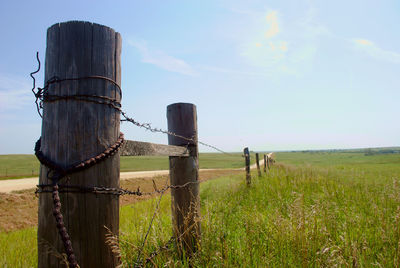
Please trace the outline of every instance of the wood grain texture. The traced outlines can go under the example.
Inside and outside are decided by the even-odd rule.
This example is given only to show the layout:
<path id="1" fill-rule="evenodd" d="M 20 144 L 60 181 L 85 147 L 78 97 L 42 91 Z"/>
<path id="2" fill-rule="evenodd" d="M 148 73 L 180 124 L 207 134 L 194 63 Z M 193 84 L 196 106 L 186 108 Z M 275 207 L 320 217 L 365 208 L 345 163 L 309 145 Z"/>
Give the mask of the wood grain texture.
<path id="1" fill-rule="evenodd" d="M 126 140 L 120 150 L 120 155 L 123 156 L 189 156 L 189 151 L 186 147 L 180 146 L 166 145 L 135 141 Z"/>
<path id="2" fill-rule="evenodd" d="M 260 176 L 261 178 L 261 171 L 259 161 L 259 153 L 256 153 L 256 164 L 259 178 Z"/>
<path id="3" fill-rule="evenodd" d="M 64 167 L 88 159 L 102 152 L 116 141 L 119 135 L 119 112 L 109 106 L 105 105 L 69 99 L 63 99 L 57 101 L 44 103 L 42 130 L 42 148 L 43 153 L 58 164 Z M 72 21 L 53 25 L 49 28 L 47 34 L 47 42 L 45 72 L 45 81 L 55 76 L 61 78 L 70 78 L 94 75 L 104 76 L 113 80 L 120 84 L 121 80 L 120 69 L 121 36 L 112 29 L 101 25 L 86 22 Z M 118 234 L 119 222 L 119 200 L 118 196 L 72 193 L 60 193 L 65 224 L 71 238 L 73 248 L 80 267 L 116 267 L 120 261 L 105 243 L 106 225 L 113 233 Z M 51 198 L 51 194 L 40 194 L 39 199 L 38 247 L 38 267 L 64 267 L 59 259 L 53 254 L 48 254 L 48 249 L 52 248 L 59 253 L 63 253 L 64 249 L 58 234 L 52 214 L 53 207 Z M 62 180 L 64 184 L 92 186 L 119 187 L 119 155 L 117 154 L 104 161 L 84 171 L 73 174 Z M 47 93 L 57 95 L 66 95 L 83 94 L 112 97 L 120 101 L 122 96 L 115 85 L 103 80 L 87 79 L 52 84 Z M 46 177 L 47 167 L 41 166 L 41 171 L 39 183 L 51 183 Z"/>
<path id="4" fill-rule="evenodd" d="M 264 173 L 266 173 L 267 169 L 267 163 L 266 154 L 264 154 Z"/>
<path id="5" fill-rule="evenodd" d="M 245 164 L 246 176 L 246 181 L 247 185 L 250 185 L 251 183 L 250 165 L 250 155 L 248 147 L 247 147 L 245 148 L 244 149 Z"/>
<path id="6" fill-rule="evenodd" d="M 199 181 L 198 176 L 199 169 L 198 162 L 197 127 L 197 113 L 195 105 L 186 103 L 176 103 L 168 106 L 167 111 L 168 129 L 169 131 L 194 140 L 190 141 L 180 138 L 169 136 L 169 145 L 186 146 L 190 149 L 190 156 L 186 157 L 169 156 L 170 174 L 170 181 L 173 186 L 182 185 L 189 183 L 186 187 L 174 189 L 171 189 L 171 203 L 173 227 L 175 237 L 179 239 L 181 243 L 177 243 L 179 249 L 185 251 L 188 257 L 196 251 L 200 242 L 201 227 L 200 218 Z"/>

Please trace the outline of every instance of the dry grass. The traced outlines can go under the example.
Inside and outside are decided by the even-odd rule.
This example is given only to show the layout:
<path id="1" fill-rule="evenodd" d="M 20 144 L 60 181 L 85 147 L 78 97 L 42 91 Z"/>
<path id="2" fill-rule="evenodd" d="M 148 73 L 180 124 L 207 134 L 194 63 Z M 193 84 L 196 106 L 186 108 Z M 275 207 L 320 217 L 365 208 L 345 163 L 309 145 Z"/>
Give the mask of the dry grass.
<path id="1" fill-rule="evenodd" d="M 4 193 L 0 193 L 0 232 L 8 232 L 34 226 L 37 226 L 38 216 L 38 198 L 34 193 L 34 189 L 19 191 L 8 194 Z M 153 179 L 158 189 L 162 188 L 166 182 L 169 183 L 168 176 L 160 176 L 152 179 L 146 178 L 139 178 L 124 180 L 121 181 L 121 187 L 125 189 L 135 190 L 139 187 L 142 192 L 150 192 L 154 190 L 153 183 Z M 231 170 L 222 170 L 218 171 L 200 171 L 200 180 L 204 181 L 224 175 L 238 173 L 243 171 Z M 153 197 L 151 196 L 139 196 L 129 195 L 120 197 L 120 205 L 122 206 Z"/>
<path id="2" fill-rule="evenodd" d="M 8 194 L 0 193 L 0 232 L 17 230 L 36 225 L 38 220 L 37 209 L 38 198 L 33 194 L 33 190 L 29 190 L 22 193 L 16 193 Z"/>

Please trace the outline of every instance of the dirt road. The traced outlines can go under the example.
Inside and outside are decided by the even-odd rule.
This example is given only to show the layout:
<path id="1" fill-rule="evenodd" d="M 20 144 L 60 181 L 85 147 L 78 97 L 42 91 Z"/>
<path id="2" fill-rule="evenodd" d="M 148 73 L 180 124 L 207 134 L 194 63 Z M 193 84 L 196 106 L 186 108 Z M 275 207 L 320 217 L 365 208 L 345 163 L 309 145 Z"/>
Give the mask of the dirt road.
<path id="1" fill-rule="evenodd" d="M 38 177 L 31 178 L 27 178 L 7 180 L 0 180 L 0 193 L 9 193 L 15 191 L 35 188 L 38 183 Z M 120 179 L 122 180 L 134 178 L 150 178 L 163 175 L 168 175 L 170 170 L 155 170 L 153 171 L 146 171 L 124 172 L 120 172 Z M 200 169 L 200 171 L 207 171 L 222 170 L 224 169 Z M 265 160 L 260 160 L 260 168 L 263 164 Z M 256 164 L 251 165 L 251 169 L 256 168 Z M 240 168 L 235 170 L 241 170 L 245 168 Z"/>

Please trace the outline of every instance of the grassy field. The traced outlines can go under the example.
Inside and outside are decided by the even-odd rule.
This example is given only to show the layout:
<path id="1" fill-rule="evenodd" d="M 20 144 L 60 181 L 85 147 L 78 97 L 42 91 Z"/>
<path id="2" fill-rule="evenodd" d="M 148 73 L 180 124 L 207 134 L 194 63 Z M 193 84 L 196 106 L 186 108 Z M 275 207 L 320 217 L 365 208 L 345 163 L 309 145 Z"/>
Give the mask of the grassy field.
<path id="1" fill-rule="evenodd" d="M 277 153 L 276 156 L 278 162 L 282 162 L 288 165 L 292 165 L 298 167 L 306 167 L 325 172 L 337 174 L 338 178 L 360 178 L 366 182 L 377 181 L 389 178 L 400 178 L 400 154 L 386 154 L 366 155 L 363 153 L 352 152 L 348 153 L 303 153 L 297 152 L 295 153 Z"/>
<path id="2" fill-rule="evenodd" d="M 34 155 L 0 155 L 0 180 L 9 179 L 16 179 L 20 178 L 38 176 L 39 168 L 39 163 Z M 168 170 L 168 157 L 148 156 L 121 156 L 120 167 L 122 172 L 129 171 L 163 170 Z M 224 168 L 239 168 L 244 166 L 244 158 L 242 158 L 240 153 L 231 154 L 209 153 L 200 153 L 199 158 L 199 165 L 201 169 Z M 256 161 L 253 153 L 252 164 Z"/>
<path id="3" fill-rule="evenodd" d="M 385 154 L 365 155 L 365 153 L 353 152 L 330 153 L 326 152 L 278 152 L 276 155 L 277 161 L 287 164 L 291 164 L 299 166 L 310 165 L 314 167 L 331 167 L 337 169 L 346 169 L 351 167 L 360 168 L 364 168 L 368 166 L 373 167 L 380 170 L 381 165 L 390 166 L 397 166 L 400 162 L 400 154 Z"/>
<path id="4" fill-rule="evenodd" d="M 9 179 L 20 178 L 24 177 L 37 176 L 39 171 L 39 163 L 34 155 L 0 155 L 0 179 Z"/>
<path id="5" fill-rule="evenodd" d="M 157 170 L 165 170 L 169 169 L 168 157 L 151 156 L 122 156 L 121 161 L 120 167 L 122 172 L 127 171 Z M 199 158 L 199 167 L 202 169 L 229 168 L 239 168 L 244 167 L 244 158 L 242 158 L 240 153 L 231 154 L 211 153 L 200 153 Z M 255 163 L 255 157 L 253 153 L 252 158 L 252 163 Z"/>
<path id="6" fill-rule="evenodd" d="M 400 159 L 398 154 L 365 156 L 359 153 L 350 154 L 332 153 L 278 153 L 277 163 L 268 174 L 258 177 L 254 174 L 251 187 L 247 187 L 244 182 L 244 175 L 233 175 L 201 183 L 202 242 L 201 249 L 190 262 L 193 267 L 376 267 L 400 267 Z M 120 244 L 121 255 L 125 267 L 130 267 L 135 263 L 137 256 L 137 249 L 142 243 L 144 234 L 158 200 L 155 198 L 122 207 L 120 227 L 121 231 Z M 32 228 L 8 233 L 0 233 L 0 267 L 36 267 L 35 229 Z M 170 200 L 168 194 L 163 199 L 144 251 L 144 257 L 170 238 L 171 232 Z M 165 266 L 188 267 L 189 263 L 181 260 L 172 250 L 164 252 L 152 260 L 156 266 Z"/>

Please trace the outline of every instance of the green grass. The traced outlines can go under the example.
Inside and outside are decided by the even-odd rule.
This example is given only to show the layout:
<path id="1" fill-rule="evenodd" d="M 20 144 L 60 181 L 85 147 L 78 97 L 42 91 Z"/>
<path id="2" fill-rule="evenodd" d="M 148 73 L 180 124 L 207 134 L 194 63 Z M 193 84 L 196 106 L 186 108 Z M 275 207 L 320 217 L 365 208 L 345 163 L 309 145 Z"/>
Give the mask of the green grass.
<path id="1" fill-rule="evenodd" d="M 39 163 L 34 155 L 24 155 L 0 155 L 0 179 L 12 179 L 26 177 L 30 177 L 37 176 L 39 171 Z"/>
<path id="2" fill-rule="evenodd" d="M 400 178 L 374 178 L 366 181 L 363 177 L 351 178 L 342 178 L 333 173 L 329 173 L 309 168 L 274 168 L 269 176 L 258 178 L 253 175 L 252 187 L 245 186 L 243 176 L 235 176 L 207 182 L 201 185 L 202 229 L 202 249 L 192 261 L 193 266 L 206 267 L 297 267 L 301 266 L 310 267 L 352 266 L 367 267 L 375 266 L 394 267 L 400 263 L 400 233 L 399 229 L 400 219 Z M 122 238 L 122 252 L 127 265 L 134 264 L 136 255 L 132 251 L 132 245 L 140 246 L 141 236 L 149 221 L 155 200 L 124 208 L 124 213 L 135 222 L 136 229 L 132 232 L 130 228 L 121 227 L 125 232 Z M 163 200 L 161 212 L 157 219 L 150 238 L 147 252 L 151 252 L 158 245 L 167 240 L 171 230 L 169 200 Z M 174 253 L 166 253 L 154 259 L 155 263 L 160 266 L 165 264 L 181 266 L 185 266 Z"/>
<path id="3" fill-rule="evenodd" d="M 379 164 L 390 165 L 398 165 L 400 162 L 400 154 L 387 154 L 367 155 L 367 156 L 363 153 L 348 152 L 344 153 L 316 152 L 308 152 L 304 153 L 300 152 L 292 152 L 288 153 L 284 152 L 279 152 L 281 153 L 276 153 L 276 158 L 278 162 L 283 162 L 288 164 L 292 164 L 300 166 L 305 165 L 311 165 L 314 167 L 332 167 L 336 168 L 345 167 L 351 167 L 364 168 L 371 165 L 375 167 L 380 167 Z"/>
<path id="4" fill-rule="evenodd" d="M 190 262 L 195 267 L 347 267 L 400 267 L 400 163 L 397 155 L 378 155 L 370 156 L 332 153 L 328 154 L 278 153 L 277 161 L 288 165 L 273 167 L 270 173 L 260 178 L 253 174 L 251 188 L 245 185 L 244 174 L 226 177 L 201 183 L 202 247 Z M 120 221 L 121 239 L 120 243 L 123 260 L 126 266 L 133 265 L 137 257 L 137 250 L 140 246 L 157 202 L 156 198 L 122 207 Z M 35 244 L 35 229 L 29 229 L 29 237 L 24 237 L 19 231 L 0 235 L 0 259 L 7 259 L 9 267 L 27 267 L 36 261 Z M 152 228 L 144 252 L 145 256 L 167 241 L 171 234 L 170 196 L 166 195 L 162 200 L 160 208 Z M 172 251 L 162 253 L 153 259 L 154 263 L 159 266 L 189 267 L 188 263 L 182 260 Z M 19 266 L 15 260 L 19 252 L 29 252 L 25 266 Z M 20 251 L 16 252 L 3 247 L 16 248 Z"/>
<path id="5" fill-rule="evenodd" d="M 169 166 L 168 157 L 154 156 L 121 156 L 120 167 L 122 172 L 127 171 L 157 170 L 168 170 Z M 229 168 L 239 168 L 244 167 L 244 160 L 239 153 L 233 154 L 209 153 L 200 153 L 199 158 L 199 167 L 202 169 Z M 255 163 L 255 158 L 254 153 L 251 157 L 252 164 Z"/>
<path id="6" fill-rule="evenodd" d="M 374 181 L 381 178 L 399 178 L 400 174 L 400 154 L 380 154 L 367 156 L 362 153 L 305 153 L 297 152 L 295 153 L 277 153 L 276 156 L 277 161 L 292 165 L 298 167 L 311 167 L 316 170 L 322 171 L 335 174 L 339 177 L 352 178 L 361 178 L 366 181 Z"/>
<path id="7" fill-rule="evenodd" d="M 34 155 L 0 155 L 0 180 L 9 179 L 16 179 L 20 178 L 38 176 L 39 168 L 39 163 Z M 120 169 L 122 172 L 131 171 L 163 170 L 169 170 L 168 157 L 154 156 L 122 156 L 120 162 Z M 240 153 L 232 154 L 208 153 L 200 153 L 199 158 L 199 165 L 201 169 L 220 168 L 239 168 L 244 166 L 244 158 L 242 158 Z M 255 157 L 253 153 L 252 158 L 252 163 L 255 163 Z"/>
<path id="8" fill-rule="evenodd" d="M 16 267 L 24 268 L 37 267 L 37 249 L 36 228 L 30 228 L 7 233 L 0 233 L 0 267 L 7 268 L 18 268 Z"/>

